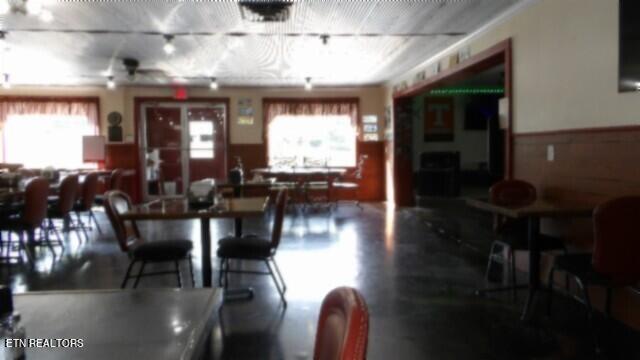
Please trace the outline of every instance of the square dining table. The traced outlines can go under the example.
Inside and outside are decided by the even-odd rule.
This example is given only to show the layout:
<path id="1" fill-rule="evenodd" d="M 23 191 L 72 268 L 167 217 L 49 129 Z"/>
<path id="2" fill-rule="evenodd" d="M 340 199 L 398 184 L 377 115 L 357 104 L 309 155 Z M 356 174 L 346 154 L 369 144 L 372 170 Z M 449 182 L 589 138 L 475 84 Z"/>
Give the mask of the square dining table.
<path id="1" fill-rule="evenodd" d="M 48 345 L 42 343 L 43 347 L 30 347 L 26 349 L 26 359 L 168 359 L 200 359 L 210 353 L 212 331 L 218 319 L 218 311 L 222 304 L 222 292 L 217 289 L 139 289 L 135 290 L 89 290 L 30 292 L 14 296 L 14 307 L 21 315 L 27 339 L 48 339 Z M 69 347 L 72 338 L 77 346 L 82 339 L 82 346 Z M 59 347 L 56 339 L 67 339 Z"/>
<path id="2" fill-rule="evenodd" d="M 210 219 L 235 219 L 235 237 L 242 237 L 242 220 L 246 218 L 263 216 L 268 202 L 268 197 L 248 197 L 246 198 L 239 198 L 225 199 L 223 203 L 216 206 L 211 206 L 203 208 L 190 204 L 187 198 L 159 200 L 133 207 L 132 209 L 121 214 L 122 219 L 131 221 L 152 220 L 185 220 L 196 219 L 200 220 L 201 238 L 201 256 L 203 287 L 212 287 L 212 261 L 210 225 Z"/>
<path id="3" fill-rule="evenodd" d="M 481 199 L 467 198 L 466 203 L 470 207 L 497 215 L 501 215 L 513 219 L 526 219 L 528 223 L 528 232 L 529 278 L 528 288 L 529 292 L 522 315 L 523 320 L 529 319 L 535 296 L 541 285 L 540 276 L 540 261 L 541 253 L 538 239 L 540 232 L 540 218 L 560 218 L 583 217 L 590 217 L 595 206 L 589 204 L 579 203 L 559 203 L 541 199 L 536 201 L 531 205 L 516 207 L 505 206 L 492 203 L 487 199 Z"/>

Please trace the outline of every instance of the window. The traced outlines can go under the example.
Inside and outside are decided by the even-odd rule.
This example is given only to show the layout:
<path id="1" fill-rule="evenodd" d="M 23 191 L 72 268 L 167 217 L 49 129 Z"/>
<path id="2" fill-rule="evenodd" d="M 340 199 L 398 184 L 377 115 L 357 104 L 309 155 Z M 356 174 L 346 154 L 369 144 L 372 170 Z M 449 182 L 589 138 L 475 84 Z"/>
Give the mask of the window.
<path id="1" fill-rule="evenodd" d="M 270 122 L 268 131 L 269 147 L 269 166 L 315 166 L 354 167 L 356 162 L 356 130 L 352 124 L 351 116 L 346 115 L 278 115 Z"/>
<path id="2" fill-rule="evenodd" d="M 206 121 L 190 120 L 189 123 L 190 147 L 190 159 L 212 159 L 215 157 L 214 146 L 214 125 L 212 121 L 204 120 Z"/>
<path id="3" fill-rule="evenodd" d="M 57 168 L 65 168 L 72 169 L 86 167 L 92 165 L 83 163 L 82 139 L 83 135 L 96 135 L 96 129 L 86 116 L 78 115 L 24 114 L 9 114 L 3 128 L 4 154 L 4 162 L 22 164 L 28 168 L 42 168 L 50 166 Z"/>

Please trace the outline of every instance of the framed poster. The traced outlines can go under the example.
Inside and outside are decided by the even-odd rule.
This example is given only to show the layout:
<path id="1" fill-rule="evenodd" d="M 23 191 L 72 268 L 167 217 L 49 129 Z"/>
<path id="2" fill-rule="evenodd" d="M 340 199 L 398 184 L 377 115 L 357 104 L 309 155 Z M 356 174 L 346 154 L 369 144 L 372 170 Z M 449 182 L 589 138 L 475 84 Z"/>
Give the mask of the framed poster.
<path id="1" fill-rule="evenodd" d="M 424 142 L 450 142 L 454 140 L 454 102 L 452 97 L 426 97 L 424 101 Z"/>
<path id="2" fill-rule="evenodd" d="M 254 110 L 252 104 L 252 98 L 242 98 L 238 100 L 238 125 L 254 125 Z"/>

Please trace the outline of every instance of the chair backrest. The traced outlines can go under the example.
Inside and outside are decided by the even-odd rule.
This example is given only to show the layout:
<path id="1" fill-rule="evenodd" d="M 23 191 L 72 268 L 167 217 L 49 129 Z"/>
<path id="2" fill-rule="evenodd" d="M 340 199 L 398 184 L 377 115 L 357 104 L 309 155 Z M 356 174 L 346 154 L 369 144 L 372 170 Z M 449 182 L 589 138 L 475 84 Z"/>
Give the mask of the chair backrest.
<path id="1" fill-rule="evenodd" d="M 69 213 L 72 209 L 75 202 L 77 198 L 79 185 L 77 175 L 67 175 L 61 182 L 59 187 L 58 200 L 57 206 L 60 213 L 65 214 Z"/>
<path id="2" fill-rule="evenodd" d="M 111 172 L 109 180 L 109 190 L 122 190 L 123 176 L 124 173 L 122 169 L 115 169 Z"/>
<path id="3" fill-rule="evenodd" d="M 369 315 L 366 303 L 363 297 L 355 288 L 341 287 L 333 290 L 324 298 L 321 308 L 314 348 L 314 360 L 357 360 L 366 359 L 369 327 Z"/>
<path id="4" fill-rule="evenodd" d="M 275 206 L 275 214 L 273 227 L 272 231 L 271 244 L 272 252 L 276 251 L 279 245 L 281 238 L 284 219 L 285 212 L 288 199 L 288 189 L 281 189 L 277 195 Z"/>
<path id="5" fill-rule="evenodd" d="M 125 222 L 120 215 L 132 208 L 132 203 L 130 197 L 124 192 L 117 190 L 113 190 L 106 193 L 104 204 L 105 210 L 112 226 L 119 244 L 122 251 L 127 252 L 132 244 L 140 241 L 140 233 L 135 222 Z"/>
<path id="6" fill-rule="evenodd" d="M 88 211 L 92 207 L 97 193 L 98 183 L 98 173 L 92 172 L 85 176 L 84 180 L 82 183 L 80 193 L 80 204 L 83 211 Z"/>
<path id="7" fill-rule="evenodd" d="M 594 229 L 593 268 L 599 273 L 606 275 L 610 280 L 619 285 L 633 285 L 640 281 L 640 242 L 637 234 L 640 217 L 640 196 L 625 196 L 608 201 L 598 206 L 593 212 Z"/>
<path id="8" fill-rule="evenodd" d="M 42 177 L 37 177 L 30 180 L 25 187 L 24 202 L 24 208 L 21 217 L 21 222 L 35 228 L 41 225 L 47 214 L 49 189 L 49 181 Z"/>
<path id="9" fill-rule="evenodd" d="M 526 206 L 535 202 L 537 197 L 536 188 L 530 183 L 520 180 L 503 180 L 494 184 L 490 189 L 490 202 L 498 205 L 509 206 Z"/>

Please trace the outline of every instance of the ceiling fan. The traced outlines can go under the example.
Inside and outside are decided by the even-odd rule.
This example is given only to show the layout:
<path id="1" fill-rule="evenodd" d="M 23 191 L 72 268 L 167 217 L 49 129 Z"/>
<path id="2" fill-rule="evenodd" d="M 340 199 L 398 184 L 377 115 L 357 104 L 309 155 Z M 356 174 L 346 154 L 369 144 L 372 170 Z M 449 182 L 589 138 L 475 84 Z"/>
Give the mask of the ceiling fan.
<path id="1" fill-rule="evenodd" d="M 132 58 L 127 57 L 122 59 L 123 70 L 121 71 L 126 72 L 126 77 L 131 83 L 142 78 L 151 80 L 155 80 L 159 79 L 168 80 L 172 78 L 163 70 L 156 68 L 141 68 L 139 60 Z"/>

